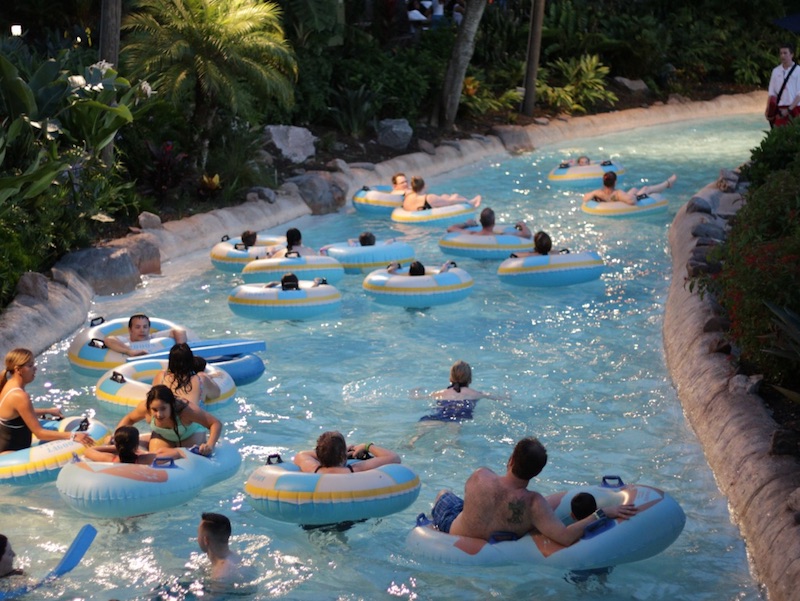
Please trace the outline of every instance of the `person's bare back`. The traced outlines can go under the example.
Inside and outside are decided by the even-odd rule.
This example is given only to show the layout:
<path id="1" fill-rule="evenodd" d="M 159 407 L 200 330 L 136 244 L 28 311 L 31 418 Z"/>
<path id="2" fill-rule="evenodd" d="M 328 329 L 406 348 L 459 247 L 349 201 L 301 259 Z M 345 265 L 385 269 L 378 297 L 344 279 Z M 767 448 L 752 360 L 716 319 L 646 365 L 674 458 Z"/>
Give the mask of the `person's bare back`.
<path id="1" fill-rule="evenodd" d="M 488 468 L 480 468 L 470 476 L 465 485 L 465 500 L 464 509 L 453 522 L 450 530 L 451 534 L 470 536 L 487 540 L 494 534 L 500 532 L 513 532 L 518 538 L 534 529 L 534 514 L 536 505 L 540 502 L 546 503 L 545 499 L 539 494 L 496 474 Z"/>

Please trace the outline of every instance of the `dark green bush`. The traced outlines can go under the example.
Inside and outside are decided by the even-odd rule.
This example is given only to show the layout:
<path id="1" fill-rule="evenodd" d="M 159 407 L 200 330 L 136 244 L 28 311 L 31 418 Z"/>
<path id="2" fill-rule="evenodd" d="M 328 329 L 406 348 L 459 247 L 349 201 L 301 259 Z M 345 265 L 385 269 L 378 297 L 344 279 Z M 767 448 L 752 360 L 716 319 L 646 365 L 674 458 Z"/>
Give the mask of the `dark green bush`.
<path id="1" fill-rule="evenodd" d="M 752 150 L 750 164 L 744 166 L 742 170 L 742 177 L 751 182 L 751 187 L 756 188 L 763 185 L 772 173 L 784 169 L 795 160 L 800 152 L 800 120 L 796 120 L 790 125 L 776 128 L 770 131 L 768 136 L 764 138 L 759 146 Z"/>
<path id="2" fill-rule="evenodd" d="M 800 289 L 797 285 L 798 266 L 800 262 L 800 161 L 794 161 L 788 168 L 769 175 L 762 186 L 750 189 L 746 204 L 738 213 L 725 243 L 719 250 L 719 257 L 723 263 L 722 271 L 707 282 L 708 288 L 716 293 L 718 300 L 727 310 L 732 323 L 731 334 L 741 353 L 740 360 L 752 370 L 765 374 L 769 380 L 779 384 L 796 376 L 790 361 L 763 352 L 776 332 L 767 303 L 800 312 Z"/>

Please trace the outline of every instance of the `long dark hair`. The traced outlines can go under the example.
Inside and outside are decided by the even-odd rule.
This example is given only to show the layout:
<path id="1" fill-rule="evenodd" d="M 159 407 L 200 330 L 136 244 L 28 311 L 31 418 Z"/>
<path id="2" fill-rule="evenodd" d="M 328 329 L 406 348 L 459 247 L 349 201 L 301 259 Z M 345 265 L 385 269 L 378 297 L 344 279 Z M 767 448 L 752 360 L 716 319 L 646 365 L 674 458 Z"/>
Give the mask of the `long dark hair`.
<path id="1" fill-rule="evenodd" d="M 191 378 L 195 373 L 193 352 L 187 343 L 177 343 L 170 349 L 168 364 L 168 372 L 172 374 L 176 385 L 176 389 L 188 391 L 192 390 Z"/>
<path id="2" fill-rule="evenodd" d="M 185 407 L 187 403 L 183 402 L 179 403 L 171 389 L 165 385 L 156 385 L 151 388 L 146 397 L 146 409 L 148 414 L 150 414 L 150 408 L 153 401 L 157 399 L 165 403 L 170 406 L 170 412 L 174 423 L 173 430 L 180 446 L 182 441 L 179 432 L 179 426 L 180 422 L 179 413 Z"/>

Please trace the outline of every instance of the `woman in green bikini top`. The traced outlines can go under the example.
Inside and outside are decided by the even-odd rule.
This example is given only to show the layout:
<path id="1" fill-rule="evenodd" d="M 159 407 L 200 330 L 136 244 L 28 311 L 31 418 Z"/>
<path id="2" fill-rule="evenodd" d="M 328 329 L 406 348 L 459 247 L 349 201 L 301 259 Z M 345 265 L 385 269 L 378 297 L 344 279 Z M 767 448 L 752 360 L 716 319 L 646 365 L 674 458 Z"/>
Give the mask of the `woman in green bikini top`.
<path id="1" fill-rule="evenodd" d="M 146 399 L 120 421 L 116 428 L 133 425 L 143 420 L 150 424 L 152 431 L 149 443 L 149 450 L 154 453 L 163 448 L 190 447 L 197 445 L 201 454 L 208 456 L 212 454 L 213 450 L 221 435 L 222 426 L 219 420 L 207 412 L 181 399 L 176 399 L 171 389 L 164 385 L 154 385 L 148 393 Z M 206 431 L 209 435 L 206 441 Z"/>

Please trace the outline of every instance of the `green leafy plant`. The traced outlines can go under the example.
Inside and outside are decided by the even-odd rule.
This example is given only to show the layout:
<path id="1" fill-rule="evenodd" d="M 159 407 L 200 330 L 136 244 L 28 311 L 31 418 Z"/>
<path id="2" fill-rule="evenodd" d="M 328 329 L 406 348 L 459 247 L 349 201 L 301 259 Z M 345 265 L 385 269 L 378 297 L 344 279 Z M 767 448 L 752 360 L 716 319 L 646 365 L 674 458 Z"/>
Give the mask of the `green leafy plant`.
<path id="1" fill-rule="evenodd" d="M 332 95 L 329 111 L 332 120 L 341 131 L 348 135 L 358 138 L 362 137 L 374 123 L 377 112 L 376 97 L 381 90 L 371 89 L 362 84 L 358 89 L 340 89 Z"/>
<path id="2" fill-rule="evenodd" d="M 772 129 L 759 146 L 752 150 L 750 162 L 744 166 L 741 171 L 742 178 L 750 182 L 752 189 L 763 185 L 772 173 L 785 169 L 800 156 L 800 120 L 795 120 L 787 126 L 780 127 Z"/>
<path id="3" fill-rule="evenodd" d="M 543 98 L 545 103 L 556 110 L 572 113 L 578 112 L 585 113 L 588 108 L 604 103 L 613 105 L 618 99 L 614 93 L 606 89 L 606 78 L 609 72 L 608 67 L 604 66 L 597 55 L 584 55 L 570 60 L 558 59 L 539 72 L 540 76 L 537 82 L 537 95 Z"/>
<path id="4" fill-rule="evenodd" d="M 796 374 L 800 369 L 800 315 L 790 309 L 767 302 L 767 306 L 773 314 L 773 333 L 771 346 L 761 349 L 766 353 L 778 356 L 788 361 L 793 366 Z M 800 392 L 773 384 L 773 387 L 789 399 L 800 404 Z"/>
<path id="5" fill-rule="evenodd" d="M 499 96 L 495 96 L 492 92 L 482 85 L 479 79 L 474 76 L 468 76 L 464 79 L 460 104 L 460 108 L 472 114 L 481 115 L 491 111 L 496 112 L 509 111 L 518 107 L 522 99 L 522 94 L 515 89 L 506 91 Z"/>

